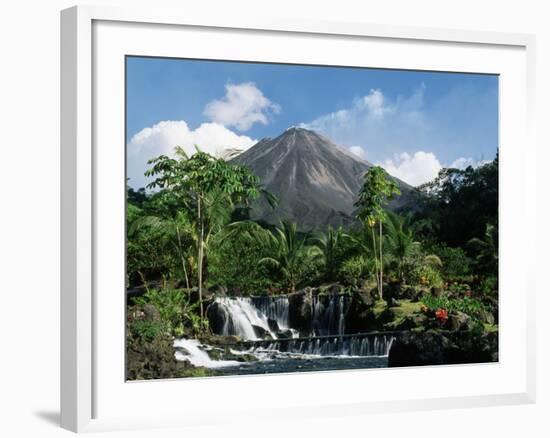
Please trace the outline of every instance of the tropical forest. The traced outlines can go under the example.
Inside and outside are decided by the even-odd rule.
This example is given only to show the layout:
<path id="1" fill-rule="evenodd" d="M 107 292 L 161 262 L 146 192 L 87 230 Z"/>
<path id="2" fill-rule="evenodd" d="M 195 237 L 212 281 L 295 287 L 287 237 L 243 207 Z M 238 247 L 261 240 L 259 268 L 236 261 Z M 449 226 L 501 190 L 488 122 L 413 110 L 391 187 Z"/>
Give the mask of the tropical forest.
<path id="1" fill-rule="evenodd" d="M 324 136 L 307 129 L 291 128 L 276 138 L 263 141 L 235 157 L 218 157 L 202 151 L 199 144 L 192 155 L 175 145 L 172 153 L 150 157 L 145 175 L 149 181 L 146 187 L 137 189 L 127 186 L 126 236 L 127 376 L 128 380 L 315 371 L 491 362 L 498 362 L 498 155 L 478 167 L 442 168 L 435 179 L 415 187 L 389 174 L 383 167 L 349 156 Z"/>

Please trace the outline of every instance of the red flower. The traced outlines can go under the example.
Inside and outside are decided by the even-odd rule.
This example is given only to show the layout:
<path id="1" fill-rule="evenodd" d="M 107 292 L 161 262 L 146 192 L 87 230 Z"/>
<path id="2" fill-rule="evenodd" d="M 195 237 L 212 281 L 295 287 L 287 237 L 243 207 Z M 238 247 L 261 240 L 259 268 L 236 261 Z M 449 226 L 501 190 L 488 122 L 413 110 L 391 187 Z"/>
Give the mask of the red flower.
<path id="1" fill-rule="evenodd" d="M 446 309 L 440 308 L 435 312 L 435 314 L 436 318 L 443 322 L 447 320 L 448 318 L 448 313 Z"/>

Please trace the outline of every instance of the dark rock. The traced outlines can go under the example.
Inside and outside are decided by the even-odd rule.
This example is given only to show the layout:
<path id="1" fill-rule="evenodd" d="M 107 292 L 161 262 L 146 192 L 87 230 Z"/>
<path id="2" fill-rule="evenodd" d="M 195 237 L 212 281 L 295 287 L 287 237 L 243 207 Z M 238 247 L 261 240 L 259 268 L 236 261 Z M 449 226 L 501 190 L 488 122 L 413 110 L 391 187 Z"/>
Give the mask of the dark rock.
<path id="1" fill-rule="evenodd" d="M 268 319 L 268 325 L 271 331 L 274 332 L 278 332 L 280 329 L 278 324 L 276 320 L 269 318 Z"/>
<path id="2" fill-rule="evenodd" d="M 160 321 L 160 315 L 158 309 L 152 304 L 149 303 L 143 306 L 143 310 L 144 318 L 149 321 L 153 321 L 157 322 Z"/>
<path id="3" fill-rule="evenodd" d="M 396 324 L 392 325 L 392 330 L 400 331 L 405 330 L 424 329 L 426 325 L 427 320 L 427 316 L 423 314 L 414 314 L 416 315 L 407 316 L 401 321 Z"/>
<path id="4" fill-rule="evenodd" d="M 448 319 L 444 327 L 451 331 L 468 330 L 473 330 L 473 322 L 470 316 L 462 312 L 458 311 L 454 311 L 448 315 Z"/>
<path id="5" fill-rule="evenodd" d="M 464 331 L 451 333 L 437 330 L 429 330 L 425 332 L 404 332 L 393 342 L 389 353 L 388 366 L 393 367 L 450 364 L 494 362 L 498 360 L 498 336 L 493 333 L 480 334 L 470 331 Z"/>
<path id="6" fill-rule="evenodd" d="M 290 339 L 294 337 L 295 331 L 292 330 L 294 329 L 287 329 L 285 330 L 281 330 L 276 332 L 277 339 Z"/>
<path id="7" fill-rule="evenodd" d="M 436 297 L 440 297 L 442 295 L 443 291 L 444 290 L 440 287 L 433 286 L 431 289 L 431 292 L 432 296 Z"/>
<path id="8" fill-rule="evenodd" d="M 407 299 L 412 300 L 417 297 L 417 292 L 415 288 L 412 286 L 407 285 L 403 285 L 401 288 L 400 295 L 397 297 L 400 299 Z"/>
<path id="9" fill-rule="evenodd" d="M 479 315 L 482 321 L 488 324 L 494 324 L 495 322 L 495 318 L 494 313 L 491 312 L 486 310 L 481 310 L 480 315 Z"/>
<path id="10" fill-rule="evenodd" d="M 399 307 L 400 305 L 398 301 L 394 298 L 392 297 L 388 303 L 387 303 L 389 307 Z"/>
<path id="11" fill-rule="evenodd" d="M 392 299 L 396 300 L 400 297 L 401 293 L 401 282 L 393 282 L 388 284 L 384 284 L 382 290 L 383 298 L 391 308 Z"/>
<path id="12" fill-rule="evenodd" d="M 311 288 L 305 288 L 304 290 L 289 294 L 288 296 L 289 306 L 289 322 L 290 326 L 298 330 L 302 333 L 310 332 L 313 311 L 312 300 L 312 293 Z"/>
<path id="13" fill-rule="evenodd" d="M 226 310 L 223 305 L 217 302 L 212 302 L 206 309 L 206 316 L 208 320 L 210 327 L 213 333 L 222 333 L 228 317 Z"/>
<path id="14" fill-rule="evenodd" d="M 349 334 L 368 331 L 374 328 L 375 316 L 373 310 L 375 303 L 375 301 L 370 291 L 358 289 L 351 294 L 351 298 L 345 314 L 345 332 Z"/>
<path id="15" fill-rule="evenodd" d="M 261 339 L 272 339 L 272 337 L 271 333 L 262 327 L 256 325 L 252 325 L 252 326 L 257 337 Z"/>
<path id="16" fill-rule="evenodd" d="M 378 288 L 374 287 L 376 288 L 371 289 L 370 293 L 374 300 L 376 301 L 380 299 L 381 298 L 379 293 Z"/>

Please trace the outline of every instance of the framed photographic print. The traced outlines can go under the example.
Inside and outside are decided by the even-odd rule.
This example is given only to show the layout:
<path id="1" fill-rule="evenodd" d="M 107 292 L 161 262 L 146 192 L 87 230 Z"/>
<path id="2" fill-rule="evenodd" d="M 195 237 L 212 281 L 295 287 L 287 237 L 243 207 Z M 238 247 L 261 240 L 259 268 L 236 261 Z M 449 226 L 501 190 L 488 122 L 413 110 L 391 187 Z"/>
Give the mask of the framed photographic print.
<path id="1" fill-rule="evenodd" d="M 264 20 L 235 22 L 155 11 L 143 12 L 77 6 L 62 12 L 62 426 L 75 431 L 199 424 L 214 415 L 220 424 L 237 416 L 261 417 L 275 411 L 293 417 L 302 416 L 517 403 L 534 401 L 533 276 L 523 255 L 533 246 L 534 216 L 526 206 L 534 204 L 532 117 L 534 40 L 531 36 L 367 25 Z M 260 388 L 267 396 L 259 406 L 254 396 Z"/>

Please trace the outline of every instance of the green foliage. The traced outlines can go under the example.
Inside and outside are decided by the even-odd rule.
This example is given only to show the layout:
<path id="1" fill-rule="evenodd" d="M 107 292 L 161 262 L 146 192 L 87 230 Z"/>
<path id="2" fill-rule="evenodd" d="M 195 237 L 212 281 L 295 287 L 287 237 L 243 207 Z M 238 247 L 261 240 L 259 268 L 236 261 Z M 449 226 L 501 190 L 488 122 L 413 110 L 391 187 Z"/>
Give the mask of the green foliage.
<path id="1" fill-rule="evenodd" d="M 159 315 L 160 326 L 164 333 L 168 334 L 174 337 L 181 337 L 185 332 L 187 327 L 194 333 L 200 332 L 202 327 L 199 319 L 196 314 L 197 303 L 191 305 L 187 291 L 180 289 L 175 289 L 166 288 L 162 289 L 148 289 L 144 295 L 134 300 L 136 304 L 143 307 L 150 303 L 157 311 Z"/>
<path id="2" fill-rule="evenodd" d="M 397 182 L 391 177 L 387 173 L 381 166 L 373 166 L 365 173 L 363 183 L 358 196 L 358 201 L 354 204 L 359 207 L 358 216 L 361 220 L 369 222 L 383 220 L 385 216 L 384 206 L 396 195 L 400 194 Z"/>
<path id="3" fill-rule="evenodd" d="M 340 267 L 342 263 L 346 249 L 346 240 L 349 240 L 349 236 L 345 234 L 342 227 L 335 229 L 331 226 L 329 226 L 327 232 L 323 233 L 312 240 L 312 243 L 320 249 L 324 267 L 324 271 L 323 276 L 326 281 L 335 281 Z"/>
<path id="4" fill-rule="evenodd" d="M 209 242 L 212 235 L 218 231 L 228 222 L 231 211 L 236 204 L 241 203 L 247 204 L 251 200 L 258 197 L 261 189 L 258 177 L 245 167 L 231 164 L 221 159 L 217 159 L 199 150 L 192 156 L 188 156 L 182 148 L 175 147 L 175 159 L 162 155 L 149 161 L 152 166 L 144 175 L 156 177 L 147 187 L 161 189 L 165 198 L 169 199 L 170 203 L 183 207 L 186 214 L 193 226 L 197 242 L 197 266 L 200 313 L 202 321 L 204 314 L 202 294 L 205 266 Z"/>
<path id="5" fill-rule="evenodd" d="M 450 168 L 442 169 L 436 179 L 419 187 L 420 195 L 417 200 L 421 206 L 416 215 L 415 220 L 419 225 L 417 229 L 423 239 L 435 242 L 443 242 L 452 247 L 464 247 L 469 240 L 484 235 L 486 228 L 486 224 L 497 224 L 498 220 L 498 153 L 496 158 L 491 162 L 476 168 L 469 167 L 463 170 Z"/>
<path id="6" fill-rule="evenodd" d="M 412 230 L 408 226 L 408 219 L 403 218 L 395 214 L 390 213 L 388 215 L 389 221 L 388 219 L 386 229 L 387 251 L 396 259 L 397 278 L 402 281 L 404 280 L 405 266 L 407 259 L 419 245 L 419 243 L 415 241 Z"/>
<path id="7" fill-rule="evenodd" d="M 478 270 L 478 271 L 494 275 L 495 277 L 498 273 L 498 228 L 490 224 L 486 224 L 486 227 L 484 235 L 482 239 L 476 237 L 469 240 L 467 243 L 468 248 L 475 254 L 475 264 Z"/>
<path id="8" fill-rule="evenodd" d="M 303 234 L 298 232 L 296 224 L 286 221 L 282 221 L 279 227 L 269 230 L 252 221 L 246 221 L 232 224 L 228 227 L 229 231 L 225 237 L 227 239 L 239 232 L 254 245 L 258 246 L 259 250 L 265 255 L 257 261 L 257 265 L 266 269 L 269 277 L 275 284 L 280 284 L 286 291 L 293 292 L 306 278 L 311 282 L 315 280 L 322 262 L 323 256 L 322 251 L 316 246 L 312 244 L 309 234 Z"/>
<path id="9" fill-rule="evenodd" d="M 444 297 L 435 297 L 431 295 L 424 295 L 421 301 L 429 310 L 435 311 L 440 308 L 445 309 L 448 311 L 459 311 L 467 314 L 473 318 L 482 320 L 484 312 L 488 311 L 485 305 L 479 300 L 475 298 L 466 297 L 455 299 Z"/>
<path id="10" fill-rule="evenodd" d="M 374 268 L 374 264 L 371 258 L 370 260 L 363 256 L 355 256 L 344 261 L 339 270 L 339 277 L 342 282 L 347 285 L 357 285 L 360 279 L 364 279 L 372 275 Z"/>
<path id="11" fill-rule="evenodd" d="M 407 275 L 408 278 L 410 278 L 413 284 L 419 284 L 427 286 L 442 287 L 443 285 L 443 280 L 440 273 L 438 269 L 428 264 L 415 264 L 410 267 L 410 271 Z"/>
<path id="12" fill-rule="evenodd" d="M 232 293 L 246 295 L 261 295 L 274 286 L 279 286 L 271 278 L 271 272 L 267 267 L 257 262 L 263 258 L 268 256 L 269 252 L 259 241 L 250 238 L 244 233 L 232 233 L 224 238 L 213 239 L 209 261 L 209 283 L 214 286 L 219 285 L 225 286 Z"/>
<path id="13" fill-rule="evenodd" d="M 449 281 L 460 281 L 465 279 L 469 276 L 471 276 L 471 268 L 472 260 L 467 255 L 465 251 L 460 247 L 456 248 L 449 247 L 444 243 L 440 243 L 435 245 L 431 246 L 430 250 L 434 252 L 434 254 L 438 255 L 442 262 L 442 266 L 441 271 L 444 278 Z"/>
<path id="14" fill-rule="evenodd" d="M 132 322 L 130 326 L 131 331 L 134 336 L 145 342 L 150 342 L 160 335 L 165 333 L 165 329 L 162 323 L 158 321 L 154 321 L 145 319 L 139 319 Z"/>
<path id="15" fill-rule="evenodd" d="M 479 294 L 483 296 L 488 297 L 496 298 L 498 294 L 498 277 L 494 276 L 488 276 L 484 277 L 477 288 Z"/>

